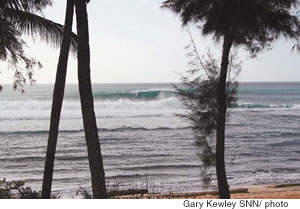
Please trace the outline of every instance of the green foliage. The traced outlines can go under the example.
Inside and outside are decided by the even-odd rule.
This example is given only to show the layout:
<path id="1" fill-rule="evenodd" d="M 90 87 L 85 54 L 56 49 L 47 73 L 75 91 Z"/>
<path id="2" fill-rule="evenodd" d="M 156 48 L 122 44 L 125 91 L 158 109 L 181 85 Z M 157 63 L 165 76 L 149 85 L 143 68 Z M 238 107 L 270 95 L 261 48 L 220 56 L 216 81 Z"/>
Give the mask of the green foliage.
<path id="1" fill-rule="evenodd" d="M 184 88 L 175 87 L 180 96 L 181 100 L 187 109 L 187 113 L 179 116 L 183 117 L 191 124 L 195 139 L 195 143 L 200 149 L 199 156 L 202 163 L 202 174 L 201 176 L 205 187 L 211 186 L 211 167 L 215 165 L 215 137 L 217 122 L 218 106 L 217 97 L 217 93 L 219 81 L 220 64 L 209 51 L 204 57 L 200 57 L 198 51 L 190 33 L 191 43 L 187 48 L 188 52 L 188 56 L 191 60 L 189 64 L 191 68 L 186 75 L 182 76 L 182 83 L 184 84 Z M 241 63 L 236 61 L 236 54 L 232 54 L 230 58 L 229 70 L 226 90 L 227 98 L 227 107 L 233 105 L 236 101 L 236 96 L 238 85 L 236 78 L 241 69 Z"/>

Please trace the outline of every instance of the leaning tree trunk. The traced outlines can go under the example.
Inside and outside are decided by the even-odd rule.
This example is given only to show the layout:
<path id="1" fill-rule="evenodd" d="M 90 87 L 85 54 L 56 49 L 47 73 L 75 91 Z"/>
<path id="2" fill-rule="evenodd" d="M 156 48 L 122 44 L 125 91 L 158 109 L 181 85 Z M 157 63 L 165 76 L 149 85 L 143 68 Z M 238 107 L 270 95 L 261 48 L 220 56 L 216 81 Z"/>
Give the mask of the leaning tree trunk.
<path id="1" fill-rule="evenodd" d="M 223 52 L 222 54 L 221 69 L 219 81 L 217 98 L 218 102 L 218 107 L 217 124 L 216 147 L 216 169 L 218 185 L 219 195 L 220 199 L 230 199 L 230 195 L 229 188 L 226 175 L 225 164 L 225 124 L 226 120 L 227 102 L 226 87 L 227 75 L 229 60 L 230 49 L 231 49 L 233 43 L 232 39 L 230 35 L 226 35 L 224 38 Z"/>
<path id="2" fill-rule="evenodd" d="M 89 36 L 88 21 L 86 4 L 86 0 L 76 0 L 76 14 L 77 22 L 78 44 L 78 70 L 79 88 L 83 121 L 88 152 L 88 156 L 91 174 L 92 187 L 93 191 L 93 198 L 100 199 L 107 198 L 105 180 L 105 176 L 103 164 L 97 127 L 95 114 L 94 110 L 94 106 L 92 90 L 91 86 L 90 67 L 90 59 Z"/>
<path id="3" fill-rule="evenodd" d="M 72 29 L 74 10 L 74 0 L 68 0 L 67 3 L 66 13 L 65 20 L 65 27 L 63 39 L 60 52 L 59 60 L 58 64 L 57 69 L 56 79 L 54 88 L 51 114 L 49 135 L 48 140 L 47 151 L 45 165 L 43 181 L 42 192 L 42 199 L 49 199 L 51 195 L 51 191 L 53 175 L 54 162 L 58 135 L 58 131 L 61 112 L 63 101 L 65 86 L 67 67 L 68 60 L 71 40 L 72 33 Z"/>

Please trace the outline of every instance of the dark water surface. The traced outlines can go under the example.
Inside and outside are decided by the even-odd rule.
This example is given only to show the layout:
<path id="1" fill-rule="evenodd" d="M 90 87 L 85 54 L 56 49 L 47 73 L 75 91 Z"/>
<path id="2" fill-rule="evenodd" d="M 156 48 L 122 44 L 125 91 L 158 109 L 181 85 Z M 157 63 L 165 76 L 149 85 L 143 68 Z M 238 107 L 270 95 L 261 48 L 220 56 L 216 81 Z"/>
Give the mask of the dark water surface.
<path id="1" fill-rule="evenodd" d="M 133 181 L 142 183 L 147 181 L 166 192 L 175 191 L 201 191 L 200 174 L 200 164 L 197 157 L 197 149 L 193 144 L 193 136 L 188 123 L 173 115 L 185 111 L 170 84 L 97 84 L 93 86 L 95 101 L 95 108 L 101 140 L 107 179 L 111 183 L 123 183 Z M 232 185 L 246 184 L 279 183 L 300 182 L 300 83 L 242 83 L 240 87 L 238 104 L 229 110 L 232 114 L 227 126 L 227 141 L 226 148 L 228 177 Z M 25 180 L 29 186 L 40 189 L 43 171 L 51 104 L 52 90 L 52 85 L 37 85 L 27 88 L 25 94 L 20 94 L 5 85 L 0 97 L 0 178 L 11 180 Z M 54 177 L 54 190 L 61 190 L 73 193 L 81 186 L 86 187 L 90 186 L 90 177 L 77 86 L 68 84 L 65 98 L 60 129 Z"/>

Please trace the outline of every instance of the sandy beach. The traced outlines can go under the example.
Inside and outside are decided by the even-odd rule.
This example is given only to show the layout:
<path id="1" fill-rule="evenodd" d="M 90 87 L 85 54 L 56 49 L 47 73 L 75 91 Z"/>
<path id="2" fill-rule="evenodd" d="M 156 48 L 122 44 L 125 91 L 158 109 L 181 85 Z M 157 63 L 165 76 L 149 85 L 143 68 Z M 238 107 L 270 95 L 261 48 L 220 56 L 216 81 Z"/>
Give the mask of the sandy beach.
<path id="1" fill-rule="evenodd" d="M 249 192 L 245 193 L 235 193 L 231 195 L 232 200 L 233 199 L 300 199 L 300 186 L 299 184 L 297 185 L 257 185 L 253 186 L 243 187 L 243 189 L 247 188 Z M 197 195 L 197 193 L 190 193 L 186 194 L 178 195 L 171 198 L 185 199 L 187 198 L 190 199 L 216 199 L 219 197 L 216 195 L 209 195 L 211 194 L 203 195 Z"/>
<path id="2" fill-rule="evenodd" d="M 231 198 L 234 199 L 300 199 L 300 184 L 289 185 L 257 185 L 241 187 L 232 188 L 231 193 Z M 178 193 L 158 194 L 154 194 L 134 195 L 122 196 L 114 197 L 117 199 L 219 199 L 216 191 L 211 192 L 205 192 L 183 193 Z"/>
<path id="3" fill-rule="evenodd" d="M 300 185 L 295 186 L 291 186 L 277 187 L 273 185 L 269 185 L 265 186 L 266 185 L 262 186 L 252 186 L 248 187 L 248 189 L 249 193 L 241 194 L 234 194 L 233 193 L 232 198 L 239 199 L 299 199 L 300 197 Z"/>

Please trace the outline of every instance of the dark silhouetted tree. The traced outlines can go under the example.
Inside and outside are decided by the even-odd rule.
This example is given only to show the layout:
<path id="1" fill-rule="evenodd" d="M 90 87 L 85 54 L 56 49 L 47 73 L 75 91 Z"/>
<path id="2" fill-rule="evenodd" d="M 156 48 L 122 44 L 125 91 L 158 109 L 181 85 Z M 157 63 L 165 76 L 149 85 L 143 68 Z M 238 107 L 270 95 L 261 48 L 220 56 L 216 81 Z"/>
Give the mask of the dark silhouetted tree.
<path id="1" fill-rule="evenodd" d="M 271 42 L 278 38 L 282 35 L 288 38 L 296 38 L 299 34 L 299 23 L 296 16 L 291 14 L 291 10 L 294 5 L 298 4 L 298 0 L 217 0 L 213 1 L 209 0 L 164 0 L 162 7 L 167 8 L 180 15 L 183 25 L 190 23 L 200 24 L 199 27 L 203 35 L 212 35 L 215 40 L 223 43 L 222 55 L 218 79 L 217 92 L 217 113 L 216 136 L 216 170 L 219 194 L 220 198 L 230 198 L 229 188 L 226 175 L 225 162 L 225 127 L 228 95 L 226 93 L 226 88 L 228 71 L 229 57 L 232 46 L 245 46 L 254 57 L 261 50 L 270 46 Z"/>
<path id="2" fill-rule="evenodd" d="M 105 180 L 105 176 L 103 163 L 97 126 L 95 113 L 94 110 L 94 105 L 91 82 L 90 67 L 90 58 L 89 35 L 88 21 L 87 8 L 87 0 L 76 0 L 75 6 L 76 8 L 77 32 L 78 36 L 78 70 L 79 88 L 84 128 L 88 152 L 88 156 L 91 174 L 92 187 L 93 193 L 93 198 L 98 199 L 103 198 L 107 198 Z"/>
<path id="3" fill-rule="evenodd" d="M 65 26 L 64 34 L 60 51 L 59 59 L 57 68 L 56 79 L 54 88 L 52 106 L 50 124 L 49 135 L 48 139 L 47 152 L 46 156 L 44 173 L 42 191 L 42 199 L 51 199 L 51 191 L 53 175 L 54 164 L 55 156 L 58 134 L 59 125 L 62 106 L 63 102 L 64 94 L 66 79 L 68 59 L 69 55 L 70 47 L 72 36 L 72 29 L 75 3 L 74 0 L 67 0 L 67 4 L 65 18 Z"/>

